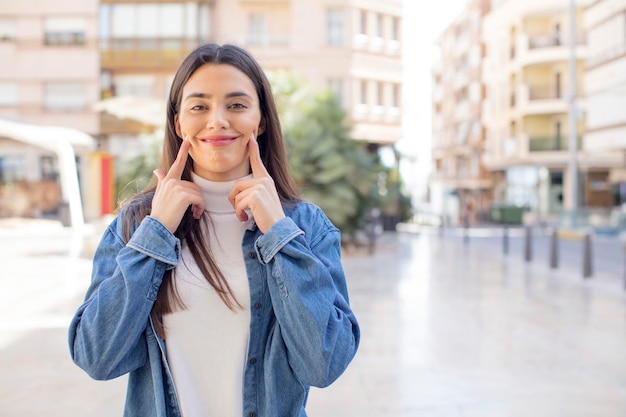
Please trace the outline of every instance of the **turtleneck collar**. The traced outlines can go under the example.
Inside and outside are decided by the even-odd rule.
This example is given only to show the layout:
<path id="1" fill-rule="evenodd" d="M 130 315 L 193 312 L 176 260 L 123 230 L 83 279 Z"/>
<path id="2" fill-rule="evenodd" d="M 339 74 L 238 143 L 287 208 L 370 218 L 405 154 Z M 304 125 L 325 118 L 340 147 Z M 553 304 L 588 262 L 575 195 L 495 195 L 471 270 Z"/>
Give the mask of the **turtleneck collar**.
<path id="1" fill-rule="evenodd" d="M 235 212 L 234 208 L 228 199 L 228 195 L 232 188 L 236 180 L 223 182 L 216 182 L 205 179 L 192 172 L 192 181 L 199 186 L 205 203 L 205 211 L 214 214 L 231 214 Z M 242 178 L 249 178 L 252 176 L 250 175 Z"/>

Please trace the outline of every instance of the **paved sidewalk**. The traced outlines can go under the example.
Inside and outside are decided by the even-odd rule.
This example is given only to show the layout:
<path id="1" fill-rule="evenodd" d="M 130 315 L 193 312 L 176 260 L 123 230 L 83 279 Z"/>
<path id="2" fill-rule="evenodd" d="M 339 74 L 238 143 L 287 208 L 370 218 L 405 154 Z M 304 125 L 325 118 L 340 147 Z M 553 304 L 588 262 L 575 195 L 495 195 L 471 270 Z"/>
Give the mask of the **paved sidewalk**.
<path id="1" fill-rule="evenodd" d="M 519 257 L 505 257 L 491 246 L 464 244 L 462 238 L 420 234 L 401 233 L 384 235 L 373 257 L 362 251 L 345 253 L 344 264 L 348 275 L 352 303 L 361 325 L 363 334 L 360 350 L 348 371 L 331 388 L 312 390 L 308 412 L 311 417 L 591 417 L 621 417 L 626 415 L 626 362 L 623 351 L 626 344 L 626 297 L 620 277 L 607 274 L 585 281 L 567 269 L 551 270 L 543 263 L 526 263 Z M 70 362 L 66 338 L 68 323 L 88 284 L 91 261 L 67 254 L 74 251 L 71 235 L 62 230 L 51 230 L 44 233 L 0 233 L 0 260 L 4 266 L 0 279 L 0 417 L 98 417 L 121 416 L 125 387 L 125 378 L 107 382 L 93 381 Z"/>

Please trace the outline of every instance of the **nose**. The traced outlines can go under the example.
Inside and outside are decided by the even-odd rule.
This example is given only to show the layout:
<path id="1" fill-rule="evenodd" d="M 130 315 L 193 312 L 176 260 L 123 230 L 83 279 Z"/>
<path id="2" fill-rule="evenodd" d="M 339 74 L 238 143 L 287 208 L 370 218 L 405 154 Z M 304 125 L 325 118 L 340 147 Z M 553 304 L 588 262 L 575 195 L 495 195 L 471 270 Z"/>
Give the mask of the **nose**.
<path id="1" fill-rule="evenodd" d="M 222 129 L 227 127 L 228 123 L 224 109 L 215 108 L 208 113 L 207 128 L 212 129 Z"/>

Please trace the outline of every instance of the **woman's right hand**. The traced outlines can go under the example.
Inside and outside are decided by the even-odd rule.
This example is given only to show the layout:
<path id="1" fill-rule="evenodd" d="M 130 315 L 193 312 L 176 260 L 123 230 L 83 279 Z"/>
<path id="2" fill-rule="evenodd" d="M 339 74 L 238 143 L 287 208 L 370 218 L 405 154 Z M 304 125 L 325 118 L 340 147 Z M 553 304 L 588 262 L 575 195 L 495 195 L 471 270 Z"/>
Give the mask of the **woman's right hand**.
<path id="1" fill-rule="evenodd" d="M 153 170 L 158 180 L 154 196 L 152 201 L 151 216 L 163 224 L 169 230 L 174 233 L 178 227 L 187 209 L 191 204 L 194 218 L 199 219 L 204 211 L 204 201 L 198 185 L 190 181 L 181 179 L 184 168 L 188 157 L 188 153 L 191 145 L 188 138 L 184 138 L 176 158 L 166 175 L 159 169 Z"/>

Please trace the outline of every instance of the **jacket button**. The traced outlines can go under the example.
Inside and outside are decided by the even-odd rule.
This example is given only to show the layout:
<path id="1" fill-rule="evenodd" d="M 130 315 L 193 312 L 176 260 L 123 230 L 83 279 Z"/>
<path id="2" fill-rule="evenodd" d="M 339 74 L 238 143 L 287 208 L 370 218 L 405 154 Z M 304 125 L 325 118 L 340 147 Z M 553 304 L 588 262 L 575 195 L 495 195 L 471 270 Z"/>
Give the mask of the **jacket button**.
<path id="1" fill-rule="evenodd" d="M 262 303 L 258 302 L 257 301 L 254 305 L 255 309 L 261 309 L 262 305 Z"/>
<path id="2" fill-rule="evenodd" d="M 249 361 L 249 363 L 253 365 L 256 364 L 257 360 L 256 357 L 252 357 Z"/>
<path id="3" fill-rule="evenodd" d="M 250 417 L 255 417 L 257 416 L 256 412 L 251 412 L 247 415 Z"/>
<path id="4" fill-rule="evenodd" d="M 256 257 L 256 253 L 254 251 L 250 251 L 249 253 L 248 251 L 248 257 L 250 258 L 254 258 Z"/>

